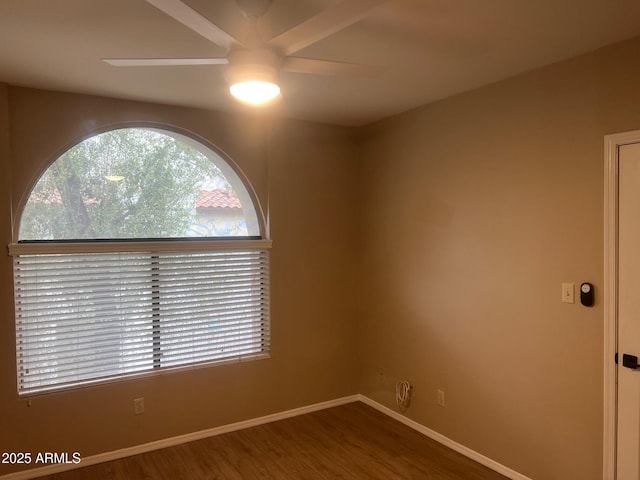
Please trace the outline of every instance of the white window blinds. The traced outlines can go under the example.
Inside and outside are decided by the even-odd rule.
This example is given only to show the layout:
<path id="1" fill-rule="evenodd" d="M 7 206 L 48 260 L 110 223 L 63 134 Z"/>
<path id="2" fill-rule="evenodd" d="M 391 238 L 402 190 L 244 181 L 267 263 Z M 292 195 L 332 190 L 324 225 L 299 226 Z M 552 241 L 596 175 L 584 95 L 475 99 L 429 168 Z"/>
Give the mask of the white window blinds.
<path id="1" fill-rule="evenodd" d="M 84 247 L 95 251 L 77 253 L 83 245 L 13 245 L 16 318 L 16 335 L 19 394 L 26 394 L 109 380 L 151 371 L 213 362 L 236 361 L 268 355 L 270 346 L 269 321 L 269 241 L 254 241 L 251 248 L 231 247 L 232 242 L 226 242 L 205 250 L 192 248 L 195 244 L 176 242 L 159 243 L 151 250 L 148 243 L 131 243 L 126 251 L 118 251 L 118 245 L 91 243 Z M 27 253 L 31 250 L 53 251 L 55 253 Z M 180 251 L 171 251 L 174 245 L 181 245 Z"/>

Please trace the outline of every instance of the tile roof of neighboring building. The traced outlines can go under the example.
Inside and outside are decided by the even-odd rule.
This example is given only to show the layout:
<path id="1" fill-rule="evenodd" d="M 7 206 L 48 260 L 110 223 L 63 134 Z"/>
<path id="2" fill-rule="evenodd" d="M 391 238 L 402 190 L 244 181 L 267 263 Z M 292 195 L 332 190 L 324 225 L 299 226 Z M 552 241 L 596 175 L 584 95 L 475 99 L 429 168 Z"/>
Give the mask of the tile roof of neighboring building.
<path id="1" fill-rule="evenodd" d="M 39 202 L 47 204 L 62 204 L 62 197 L 59 191 L 56 188 L 54 191 L 48 194 L 38 193 L 33 193 L 29 200 L 33 200 L 35 202 Z M 98 204 L 101 202 L 95 198 L 83 198 L 83 204 L 88 205 Z"/>
<path id="2" fill-rule="evenodd" d="M 205 190 L 199 193 L 196 199 L 196 208 L 208 207 L 213 208 L 242 208 L 240 201 L 233 192 L 227 191 L 220 189 L 213 190 Z"/>
<path id="3" fill-rule="evenodd" d="M 211 208 L 220 208 L 241 209 L 242 206 L 240 201 L 233 192 L 219 189 L 201 191 L 196 198 L 196 208 L 208 207 Z M 48 194 L 35 193 L 31 196 L 30 200 L 47 204 L 62 204 L 62 197 L 57 189 Z M 84 198 L 85 205 L 100 204 L 99 200 L 92 198 Z"/>

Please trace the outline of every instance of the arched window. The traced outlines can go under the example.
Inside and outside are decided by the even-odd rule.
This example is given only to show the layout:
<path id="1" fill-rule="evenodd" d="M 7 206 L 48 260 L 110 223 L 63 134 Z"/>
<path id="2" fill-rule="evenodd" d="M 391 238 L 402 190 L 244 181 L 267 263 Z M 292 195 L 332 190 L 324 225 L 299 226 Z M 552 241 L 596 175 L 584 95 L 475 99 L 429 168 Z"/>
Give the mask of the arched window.
<path id="1" fill-rule="evenodd" d="M 9 246 L 14 259 L 18 385 L 19 394 L 36 393 L 143 374 L 170 368 L 269 356 L 269 241 L 265 239 L 255 204 L 245 185 L 229 163 L 207 146 L 179 133 L 147 128 L 122 128 L 95 135 L 75 145 L 52 163 L 35 184 L 21 213 L 18 242 Z"/>

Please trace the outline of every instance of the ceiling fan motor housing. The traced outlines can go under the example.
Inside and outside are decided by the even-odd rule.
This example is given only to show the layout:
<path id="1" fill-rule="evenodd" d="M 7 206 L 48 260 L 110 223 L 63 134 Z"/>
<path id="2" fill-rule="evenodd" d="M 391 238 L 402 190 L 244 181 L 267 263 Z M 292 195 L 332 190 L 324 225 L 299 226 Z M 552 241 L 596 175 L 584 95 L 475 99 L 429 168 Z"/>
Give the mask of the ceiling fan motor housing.
<path id="1" fill-rule="evenodd" d="M 225 73 L 225 77 L 229 85 L 246 81 L 262 81 L 277 84 L 278 78 L 278 73 L 281 63 L 281 58 L 274 52 L 267 48 L 256 48 L 251 50 L 245 49 L 240 49 L 231 51 L 228 56 L 228 65 Z"/>

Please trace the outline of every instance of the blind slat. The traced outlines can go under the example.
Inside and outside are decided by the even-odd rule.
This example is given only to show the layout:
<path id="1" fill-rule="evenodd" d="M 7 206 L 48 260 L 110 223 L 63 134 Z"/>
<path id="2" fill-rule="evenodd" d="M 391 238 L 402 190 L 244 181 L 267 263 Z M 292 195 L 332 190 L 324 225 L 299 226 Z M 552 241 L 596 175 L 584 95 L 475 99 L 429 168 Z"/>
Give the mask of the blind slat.
<path id="1" fill-rule="evenodd" d="M 16 329 L 19 393 L 23 394 L 77 386 L 99 381 L 106 381 L 158 370 L 214 362 L 224 362 L 268 354 L 270 346 L 269 319 L 269 255 L 266 249 L 231 250 L 227 247 L 221 251 L 197 252 L 120 252 L 33 254 L 15 254 L 14 259 Z"/>

